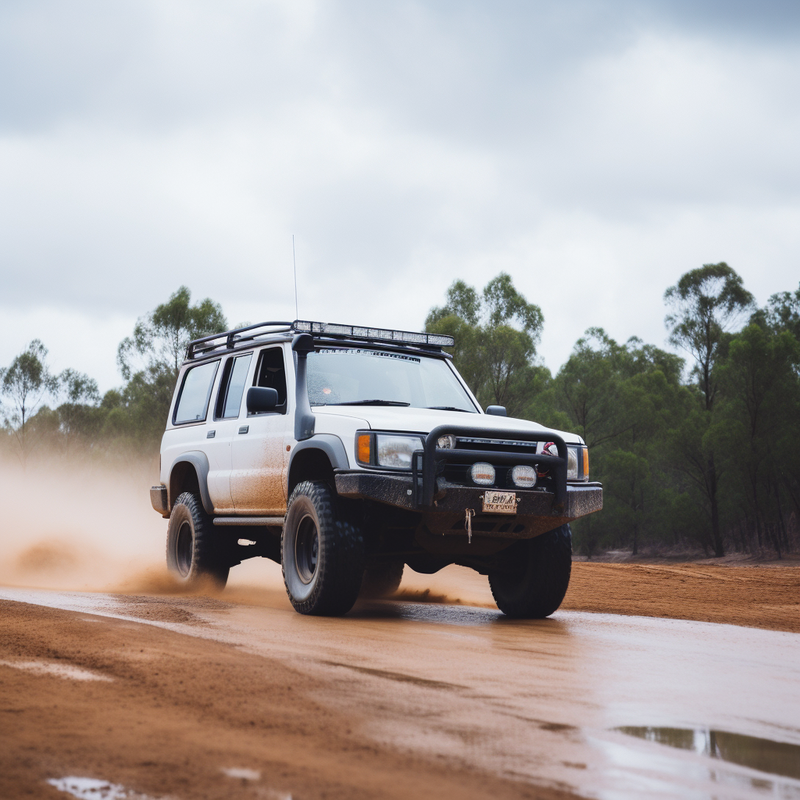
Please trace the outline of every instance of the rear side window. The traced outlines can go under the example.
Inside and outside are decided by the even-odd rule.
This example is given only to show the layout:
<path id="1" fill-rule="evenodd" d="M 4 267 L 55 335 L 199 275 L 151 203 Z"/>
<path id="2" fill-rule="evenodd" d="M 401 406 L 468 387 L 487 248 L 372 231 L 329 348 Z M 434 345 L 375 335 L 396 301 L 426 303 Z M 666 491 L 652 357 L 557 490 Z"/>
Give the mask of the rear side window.
<path id="1" fill-rule="evenodd" d="M 189 369 L 185 374 L 174 417 L 174 423 L 179 424 L 202 421 L 206 416 L 210 397 L 219 362 L 215 361 Z"/>

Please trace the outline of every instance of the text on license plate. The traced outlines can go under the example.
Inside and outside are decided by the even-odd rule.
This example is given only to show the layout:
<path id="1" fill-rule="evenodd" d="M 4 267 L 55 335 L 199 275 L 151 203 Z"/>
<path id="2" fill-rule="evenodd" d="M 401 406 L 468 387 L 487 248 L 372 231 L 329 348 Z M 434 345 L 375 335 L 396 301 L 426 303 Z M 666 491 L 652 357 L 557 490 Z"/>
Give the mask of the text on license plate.
<path id="1" fill-rule="evenodd" d="M 483 497 L 483 506 L 482 511 L 485 513 L 493 513 L 516 514 L 517 508 L 517 500 L 516 493 L 512 492 L 508 492 L 486 491 Z"/>

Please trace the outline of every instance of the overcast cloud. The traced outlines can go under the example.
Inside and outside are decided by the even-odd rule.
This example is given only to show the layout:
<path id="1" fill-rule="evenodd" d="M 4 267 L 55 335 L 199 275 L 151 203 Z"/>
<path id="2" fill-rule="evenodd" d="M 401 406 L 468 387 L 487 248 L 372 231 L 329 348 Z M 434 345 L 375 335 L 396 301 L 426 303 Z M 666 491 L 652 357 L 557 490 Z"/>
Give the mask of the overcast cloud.
<path id="1" fill-rule="evenodd" d="M 634 335 L 664 347 L 663 291 L 688 269 L 724 260 L 736 269 L 762 305 L 773 292 L 797 288 L 800 277 L 800 86 L 800 6 L 795 2 L 592 1 L 574 2 L 326 2 L 311 0 L 216 2 L 164 0 L 56 2 L 6 0 L 0 7 L 0 365 L 6 365 L 35 336 L 45 341 L 55 368 L 75 367 L 97 378 L 103 390 L 120 383 L 114 361 L 117 344 L 140 317 L 183 284 L 220 302 L 231 323 L 294 318 L 291 234 L 296 236 L 300 316 L 417 329 L 456 277 L 480 287 L 500 271 L 510 272 L 518 288 L 545 313 L 541 357 L 556 372 L 586 327 L 601 326 L 620 341 Z"/>

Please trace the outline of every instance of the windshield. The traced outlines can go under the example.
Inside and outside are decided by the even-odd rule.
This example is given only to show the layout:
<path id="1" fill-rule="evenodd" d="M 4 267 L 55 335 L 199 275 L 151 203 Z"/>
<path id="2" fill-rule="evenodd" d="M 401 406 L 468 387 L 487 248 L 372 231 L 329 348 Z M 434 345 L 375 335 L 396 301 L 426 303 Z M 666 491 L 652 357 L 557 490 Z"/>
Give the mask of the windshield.
<path id="1" fill-rule="evenodd" d="M 474 405 L 445 360 L 391 352 L 349 348 L 331 348 L 309 353 L 307 365 L 309 403 L 313 406 L 352 404 L 395 405 L 422 408 L 441 408 L 477 413 Z"/>

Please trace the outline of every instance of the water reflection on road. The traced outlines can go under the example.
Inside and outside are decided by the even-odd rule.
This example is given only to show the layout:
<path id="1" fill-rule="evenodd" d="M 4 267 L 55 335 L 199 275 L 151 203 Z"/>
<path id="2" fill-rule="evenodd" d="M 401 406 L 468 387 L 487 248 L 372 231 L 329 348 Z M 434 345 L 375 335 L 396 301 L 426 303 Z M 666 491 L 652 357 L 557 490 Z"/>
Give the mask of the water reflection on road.
<path id="1" fill-rule="evenodd" d="M 319 701 L 363 714 L 365 731 L 379 742 L 479 766 L 521 780 L 569 788 L 589 797 L 618 800 L 646 797 L 731 798 L 800 798 L 800 779 L 796 773 L 767 761 L 719 760 L 715 755 L 732 752 L 746 740 L 785 744 L 790 763 L 800 744 L 800 635 L 694 622 L 568 612 L 540 621 L 511 621 L 494 609 L 435 604 L 386 602 L 363 605 L 343 619 L 322 619 L 297 616 L 279 591 L 214 599 L 53 593 L 0 589 L 0 597 L 150 622 L 184 633 L 228 642 L 317 676 L 325 689 Z M 680 739 L 691 747 L 669 746 Z"/>

